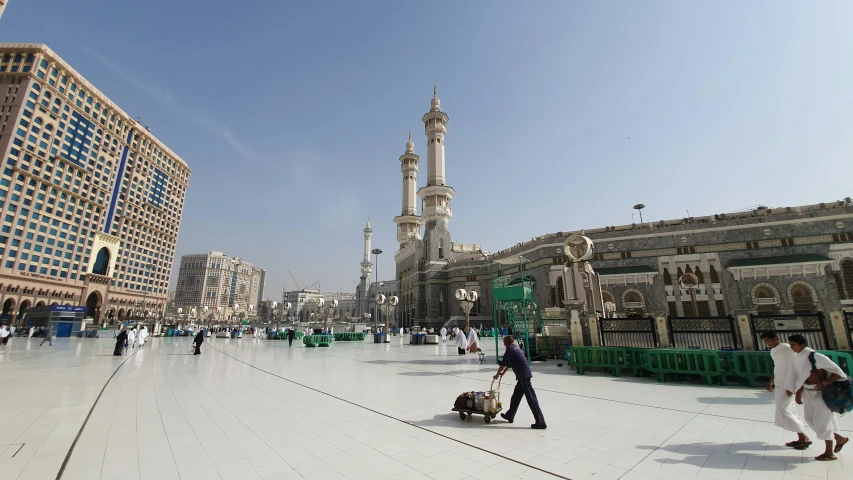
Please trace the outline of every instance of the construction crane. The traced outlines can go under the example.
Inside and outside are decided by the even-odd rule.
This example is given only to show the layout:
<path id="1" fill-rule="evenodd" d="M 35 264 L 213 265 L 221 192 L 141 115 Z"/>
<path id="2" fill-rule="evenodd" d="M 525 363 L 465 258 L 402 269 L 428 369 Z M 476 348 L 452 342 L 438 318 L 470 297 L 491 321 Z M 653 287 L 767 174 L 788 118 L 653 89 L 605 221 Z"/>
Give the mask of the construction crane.
<path id="1" fill-rule="evenodd" d="M 317 281 L 315 282 L 310 286 L 307 288 L 309 289 L 313 288 L 316 284 L 318 286 L 318 290 L 319 288 L 320 281 Z"/>
<path id="2" fill-rule="evenodd" d="M 293 274 L 288 269 L 287 271 L 291 278 L 297 289 L 298 290 L 302 290 L 302 288 L 298 283 Z"/>

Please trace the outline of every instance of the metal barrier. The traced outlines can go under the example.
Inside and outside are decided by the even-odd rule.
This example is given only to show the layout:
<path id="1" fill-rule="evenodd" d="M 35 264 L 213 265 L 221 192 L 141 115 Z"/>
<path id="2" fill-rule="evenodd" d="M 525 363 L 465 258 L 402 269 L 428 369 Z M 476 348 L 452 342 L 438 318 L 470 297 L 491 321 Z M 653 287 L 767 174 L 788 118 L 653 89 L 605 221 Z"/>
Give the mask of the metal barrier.
<path id="1" fill-rule="evenodd" d="M 602 346 L 629 347 L 636 347 L 653 348 L 658 347 L 659 344 L 655 321 L 653 317 L 641 317 L 637 318 L 599 318 L 599 332 Z"/>
<path id="2" fill-rule="evenodd" d="M 670 340 L 673 348 L 696 348 L 713 350 L 732 349 L 741 349 L 741 344 L 736 329 L 736 323 L 732 316 L 725 317 L 668 317 L 667 322 Z"/>
<path id="3" fill-rule="evenodd" d="M 763 348 L 763 342 L 760 337 L 763 332 L 770 331 L 775 332 L 782 341 L 787 341 L 788 336 L 795 334 L 803 335 L 807 339 L 808 346 L 816 350 L 828 350 L 832 348 L 827 331 L 823 314 L 819 312 L 812 314 L 766 315 L 756 315 L 750 314 L 750 325 L 753 333 L 755 345 L 759 349 Z"/>

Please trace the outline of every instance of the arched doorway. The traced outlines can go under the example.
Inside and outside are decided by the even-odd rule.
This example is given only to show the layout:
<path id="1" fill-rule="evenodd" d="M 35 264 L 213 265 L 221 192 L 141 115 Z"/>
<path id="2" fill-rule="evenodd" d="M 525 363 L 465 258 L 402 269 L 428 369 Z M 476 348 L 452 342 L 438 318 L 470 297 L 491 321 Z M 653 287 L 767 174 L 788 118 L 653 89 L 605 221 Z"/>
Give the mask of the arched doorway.
<path id="1" fill-rule="evenodd" d="M 107 321 L 110 323 L 114 323 L 115 319 L 116 312 L 115 308 L 110 308 L 107 313 Z"/>
<path id="2" fill-rule="evenodd" d="M 17 318 L 19 319 L 23 319 L 26 312 L 30 307 L 32 303 L 28 300 L 24 300 L 20 305 Z"/>
<path id="3" fill-rule="evenodd" d="M 118 319 L 119 321 L 123 321 L 124 320 L 126 315 L 125 310 L 124 308 L 120 308 L 118 312 Z"/>
<path id="4" fill-rule="evenodd" d="M 39 301 L 36 305 L 36 307 L 40 307 L 45 306 L 45 302 L 41 301 Z"/>
<path id="5" fill-rule="evenodd" d="M 99 292 L 95 291 L 88 296 L 86 301 L 87 313 L 94 321 L 94 323 L 100 323 L 100 310 L 102 301 L 101 296 Z"/>
<path id="6" fill-rule="evenodd" d="M 3 319 L 10 319 L 14 315 L 15 299 L 9 298 L 3 303 L 2 316 Z"/>
<path id="7" fill-rule="evenodd" d="M 110 250 L 106 247 L 102 247 L 98 252 L 95 263 L 93 267 L 92 272 L 94 274 L 106 276 L 108 275 L 109 266 L 110 262 Z"/>
<path id="8" fill-rule="evenodd" d="M 631 290 L 625 293 L 623 297 L 623 303 L 627 317 L 631 318 L 634 317 L 642 317 L 644 314 L 644 301 L 643 297 L 639 292 Z"/>

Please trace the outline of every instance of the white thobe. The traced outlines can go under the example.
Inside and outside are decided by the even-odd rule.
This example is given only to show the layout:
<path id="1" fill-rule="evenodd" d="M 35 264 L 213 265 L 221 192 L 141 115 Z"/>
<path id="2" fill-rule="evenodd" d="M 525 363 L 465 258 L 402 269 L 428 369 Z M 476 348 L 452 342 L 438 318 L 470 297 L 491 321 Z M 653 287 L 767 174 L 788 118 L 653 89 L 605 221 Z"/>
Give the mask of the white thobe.
<path id="1" fill-rule="evenodd" d="M 469 330 L 468 340 L 467 345 L 469 349 L 470 347 L 472 352 L 476 352 L 479 347 L 479 338 L 477 332 L 472 326 Z M 477 348 L 471 348 L 475 346 Z"/>
<path id="2" fill-rule="evenodd" d="M 443 342 L 446 341 L 447 331 L 448 330 L 444 327 L 442 327 L 440 331 L 440 334 Z"/>
<path id="3" fill-rule="evenodd" d="M 34 327 L 30 327 L 29 331 L 28 332 L 28 338 L 31 338 L 33 336 L 34 332 Z"/>
<path id="4" fill-rule="evenodd" d="M 139 333 L 139 347 L 143 346 L 147 338 L 148 334 L 147 328 L 143 328 Z"/>
<path id="5" fill-rule="evenodd" d="M 462 332 L 463 331 L 459 330 L 456 335 L 456 340 L 455 344 L 458 349 L 460 349 L 465 350 L 468 344 L 467 345 L 467 340 L 465 336 Z"/>
<path id="6" fill-rule="evenodd" d="M 829 409 L 823 400 L 821 391 L 815 390 L 814 385 L 805 385 L 805 381 L 811 373 L 812 368 L 809 356 L 814 350 L 810 348 L 805 348 L 795 355 L 792 365 L 796 379 L 794 386 L 795 390 L 804 387 L 802 395 L 806 423 L 814 430 L 819 440 L 834 440 L 834 434 L 840 432 L 836 414 Z M 842 380 L 848 378 L 841 368 L 824 355 L 815 352 L 815 369 L 824 370 L 829 374 L 838 374 Z"/>
<path id="7" fill-rule="evenodd" d="M 780 343 L 769 352 L 774 362 L 775 404 L 775 425 L 785 430 L 801 434 L 805 428 L 796 409 L 793 395 L 789 396 L 787 392 L 795 392 L 794 385 L 795 379 L 794 370 L 791 365 L 796 355 L 787 343 Z"/>
<path id="8" fill-rule="evenodd" d="M 129 330 L 128 333 L 128 337 L 127 342 L 129 347 L 133 347 L 135 343 L 136 338 L 136 334 L 134 330 Z"/>

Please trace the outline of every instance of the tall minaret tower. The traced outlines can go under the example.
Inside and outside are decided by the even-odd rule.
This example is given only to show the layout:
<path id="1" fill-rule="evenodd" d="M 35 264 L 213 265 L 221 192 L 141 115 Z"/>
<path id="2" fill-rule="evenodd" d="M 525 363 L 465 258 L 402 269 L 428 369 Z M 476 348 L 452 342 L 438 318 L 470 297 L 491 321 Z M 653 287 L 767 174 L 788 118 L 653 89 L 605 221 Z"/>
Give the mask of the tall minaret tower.
<path id="1" fill-rule="evenodd" d="M 368 312 L 370 299 L 366 298 L 369 288 L 370 280 L 370 276 L 372 272 L 372 264 L 370 261 L 372 230 L 369 218 L 368 218 L 366 226 L 363 231 L 364 233 L 364 254 L 361 266 L 359 305 L 360 313 Z"/>
<path id="2" fill-rule="evenodd" d="M 420 157 L 414 153 L 414 145 L 410 131 L 409 139 L 406 145 L 406 152 L 399 157 L 403 177 L 402 192 L 402 212 L 393 220 L 397 225 L 397 238 L 401 249 L 410 242 L 421 238 L 420 231 L 423 220 L 417 214 L 416 194 L 417 184 L 417 174 L 419 170 L 419 163 Z"/>
<path id="3" fill-rule="evenodd" d="M 447 222 L 452 217 L 451 202 L 456 193 L 454 189 L 446 185 L 445 168 L 445 149 L 444 140 L 447 130 L 448 115 L 441 111 L 436 87 L 434 89 L 434 96 L 431 100 L 431 109 L 422 118 L 427 139 L 427 185 L 418 191 L 418 195 L 423 201 L 423 208 L 422 217 L 426 225 L 424 236 L 424 252 L 426 261 L 449 260 L 451 256 L 450 247 L 451 240 Z"/>

